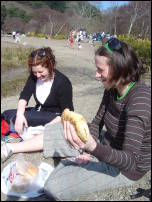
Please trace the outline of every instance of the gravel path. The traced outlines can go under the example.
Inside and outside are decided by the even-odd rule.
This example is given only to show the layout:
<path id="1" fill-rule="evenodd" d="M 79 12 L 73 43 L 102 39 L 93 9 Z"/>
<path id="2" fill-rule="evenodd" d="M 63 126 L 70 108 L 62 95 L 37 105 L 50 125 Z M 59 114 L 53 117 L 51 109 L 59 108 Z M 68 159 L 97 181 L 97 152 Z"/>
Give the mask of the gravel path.
<path id="1" fill-rule="evenodd" d="M 100 82 L 95 79 L 94 51 L 94 48 L 89 46 L 87 43 L 83 44 L 83 48 L 79 51 L 76 45 L 75 45 L 74 49 L 69 48 L 66 40 L 59 41 L 42 39 L 28 38 L 24 37 L 21 41 L 21 44 L 14 44 L 21 46 L 26 43 L 26 46 L 32 46 L 37 48 L 44 46 L 50 46 L 53 50 L 56 56 L 57 60 L 57 68 L 62 72 L 66 74 L 70 79 L 72 83 L 73 87 L 73 99 L 75 111 L 82 113 L 89 123 L 95 115 L 103 95 L 103 88 Z M 136 192 L 136 189 L 140 187 L 146 189 L 152 188 L 150 183 L 151 177 L 151 172 L 149 172 L 140 180 L 130 187 L 121 187 L 116 189 L 110 190 L 106 190 L 101 193 L 99 192 L 93 193 L 88 196 L 82 196 L 76 199 L 76 201 L 132 201 L 148 201 L 149 199 L 143 196 L 137 199 L 130 199 L 130 195 Z M 29 160 L 39 165 L 42 160 L 53 165 L 56 163 L 51 159 L 44 159 L 42 152 L 37 152 L 35 153 L 30 153 L 24 154 L 25 159 Z M 1 111 L 4 111 L 6 109 L 16 108 L 19 94 L 14 96 L 5 98 L 1 98 Z M 14 200 L 22 201 L 28 200 L 29 201 L 50 201 L 46 196 L 32 199 L 20 199 L 13 197 L 8 197 L 1 192 L 1 201 L 16 201 Z M 2 47 L 6 46 L 11 48 L 14 43 L 11 38 L 2 38 Z M 2 75 L 2 79 L 8 79 L 11 77 L 8 75 L 13 75 L 13 77 L 18 78 L 23 72 L 20 73 L 18 69 L 16 72 L 15 71 L 8 74 Z M 13 155 L 10 159 L 3 164 L 0 165 L 2 170 L 7 164 L 15 159 L 17 155 Z M 34 106 L 34 101 L 32 98 L 29 104 L 31 106 Z"/>

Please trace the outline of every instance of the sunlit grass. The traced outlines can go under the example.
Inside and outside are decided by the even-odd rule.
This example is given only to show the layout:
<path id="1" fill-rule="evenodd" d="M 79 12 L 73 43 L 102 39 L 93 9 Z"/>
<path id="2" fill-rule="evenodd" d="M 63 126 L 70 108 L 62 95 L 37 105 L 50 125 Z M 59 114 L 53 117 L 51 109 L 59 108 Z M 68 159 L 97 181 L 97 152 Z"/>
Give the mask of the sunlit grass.
<path id="1" fill-rule="evenodd" d="M 1 83 L 1 98 L 3 97 L 12 96 L 16 94 L 19 94 L 23 88 L 27 79 L 27 75 L 25 78 L 17 79 L 9 81 L 8 81 Z"/>
<path id="2" fill-rule="evenodd" d="M 2 47 L 1 50 L 1 74 L 6 73 L 11 69 L 20 68 L 27 68 L 27 60 L 30 53 L 34 50 L 33 48 L 15 47 Z M 2 82 L 1 80 L 1 97 L 5 97 L 10 96 L 17 94 L 19 94 L 22 89 L 24 86 L 28 75 L 22 75 L 22 77 L 13 79 L 8 81 L 6 80 Z"/>
<path id="3" fill-rule="evenodd" d="M 8 48 L 10 47 L 2 47 L 1 50 L 1 72 L 3 72 L 9 70 L 13 68 L 17 68 L 19 67 L 26 68 L 27 66 L 27 60 L 30 53 L 32 52 L 33 48 L 14 47 Z"/>

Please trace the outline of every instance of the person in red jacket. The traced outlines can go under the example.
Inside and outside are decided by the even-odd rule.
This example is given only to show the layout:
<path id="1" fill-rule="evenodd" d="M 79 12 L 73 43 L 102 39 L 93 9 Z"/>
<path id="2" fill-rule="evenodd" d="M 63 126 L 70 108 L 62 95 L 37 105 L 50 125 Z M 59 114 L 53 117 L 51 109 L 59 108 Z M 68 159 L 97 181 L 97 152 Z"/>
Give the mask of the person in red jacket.
<path id="1" fill-rule="evenodd" d="M 72 32 L 70 32 L 69 40 L 70 42 L 70 46 L 72 49 L 74 44 Z"/>

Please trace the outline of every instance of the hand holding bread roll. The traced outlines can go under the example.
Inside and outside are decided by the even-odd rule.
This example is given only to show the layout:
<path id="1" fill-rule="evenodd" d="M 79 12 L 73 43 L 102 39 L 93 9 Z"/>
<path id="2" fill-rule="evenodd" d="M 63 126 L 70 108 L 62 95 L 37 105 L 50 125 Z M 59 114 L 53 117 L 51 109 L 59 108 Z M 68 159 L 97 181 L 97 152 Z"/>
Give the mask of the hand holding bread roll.
<path id="1" fill-rule="evenodd" d="M 61 118 L 62 122 L 64 121 L 68 121 L 72 123 L 74 126 L 77 133 L 77 134 L 82 141 L 86 143 L 88 141 L 90 133 L 89 130 L 88 126 L 86 121 L 82 115 L 75 112 L 71 111 L 70 110 L 66 108 L 63 112 Z"/>

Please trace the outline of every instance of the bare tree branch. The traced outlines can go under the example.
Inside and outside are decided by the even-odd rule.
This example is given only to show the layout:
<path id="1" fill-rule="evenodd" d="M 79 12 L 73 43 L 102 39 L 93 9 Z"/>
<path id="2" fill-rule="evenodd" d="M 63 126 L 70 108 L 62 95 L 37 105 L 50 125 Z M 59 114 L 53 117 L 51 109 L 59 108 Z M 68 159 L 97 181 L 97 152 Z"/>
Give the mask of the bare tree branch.
<path id="1" fill-rule="evenodd" d="M 130 35 L 132 28 L 135 22 L 137 17 L 138 5 L 138 1 L 136 1 L 135 8 L 134 7 L 133 13 L 130 19 L 130 26 L 128 31 L 128 35 Z"/>
<path id="2" fill-rule="evenodd" d="M 56 36 L 59 34 L 62 29 L 66 24 L 65 22 L 62 26 L 61 24 L 61 26 L 55 35 Z"/>

